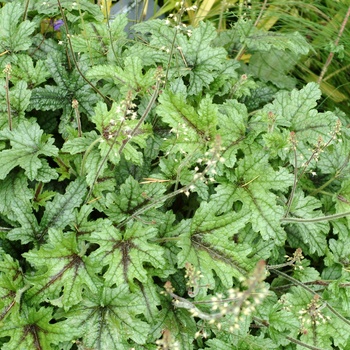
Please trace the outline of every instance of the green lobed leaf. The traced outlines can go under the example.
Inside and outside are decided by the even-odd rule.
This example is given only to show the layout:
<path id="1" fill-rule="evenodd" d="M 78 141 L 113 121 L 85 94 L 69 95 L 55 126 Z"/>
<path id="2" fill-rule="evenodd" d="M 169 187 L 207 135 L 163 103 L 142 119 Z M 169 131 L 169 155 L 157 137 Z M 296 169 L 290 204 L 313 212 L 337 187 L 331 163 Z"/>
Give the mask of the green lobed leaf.
<path id="1" fill-rule="evenodd" d="M 11 89 L 10 92 L 11 98 L 10 96 L 11 111 L 12 115 L 17 117 L 14 119 L 20 120 L 25 117 L 25 112 L 30 103 L 31 94 L 31 90 L 29 90 L 26 82 L 21 80 L 22 81 L 18 81 Z"/>
<path id="2" fill-rule="evenodd" d="M 293 179 L 292 175 L 284 168 L 275 171 L 268 162 L 268 154 L 262 150 L 259 146 L 251 146 L 249 151 L 247 151 L 244 158 L 238 162 L 238 166 L 236 170 L 237 183 L 234 194 L 234 201 L 238 201 L 242 203 L 242 211 L 247 213 L 250 217 L 250 221 L 254 231 L 259 232 L 264 240 L 274 239 L 276 245 L 282 245 L 286 238 L 286 234 L 279 221 L 283 217 L 284 211 L 283 207 L 277 204 L 277 196 L 269 190 L 273 189 L 281 191 L 285 191 L 288 187 L 292 185 Z"/>
<path id="3" fill-rule="evenodd" d="M 325 149 L 317 164 L 317 168 L 320 169 L 323 174 L 329 174 L 336 175 L 339 173 L 343 175 L 348 174 L 350 165 L 348 159 L 348 155 L 350 147 L 349 141 L 347 137 L 343 137 L 337 141 L 339 142 L 335 142 Z"/>
<path id="4" fill-rule="evenodd" d="M 242 104 L 235 100 L 226 100 L 219 108 L 218 122 L 219 128 L 220 126 L 219 133 L 221 137 L 221 141 L 222 145 L 225 149 L 222 155 L 224 159 L 224 164 L 228 167 L 233 167 L 236 161 L 236 154 L 240 146 L 240 142 L 245 139 L 248 119 L 248 113 L 246 107 Z"/>
<path id="5" fill-rule="evenodd" d="M 158 307 L 161 305 L 160 296 L 160 288 L 151 280 L 153 279 L 149 279 L 143 283 L 137 283 L 140 293 L 140 298 L 141 304 L 145 306 L 145 310 L 144 310 L 143 314 L 149 324 L 154 324 L 159 317 L 159 311 Z"/>
<path id="6" fill-rule="evenodd" d="M 14 203 L 21 199 L 24 202 L 29 202 L 33 195 L 32 190 L 28 188 L 28 180 L 21 170 L 14 176 L 7 176 L 4 180 L 0 180 L 0 210 L 1 214 L 5 216 L 10 220 L 14 221 L 16 220 L 16 216 L 13 211 L 12 207 Z"/>
<path id="7" fill-rule="evenodd" d="M 40 60 L 36 61 L 35 64 L 31 56 L 23 55 L 17 55 L 16 63 L 12 65 L 11 76 L 11 81 L 16 83 L 20 81 L 24 81 L 32 88 L 37 86 L 46 81 L 49 75 L 49 73 L 45 65 L 44 61 Z"/>
<path id="8" fill-rule="evenodd" d="M 71 40 L 74 51 L 80 54 L 80 61 L 88 63 L 92 66 L 105 63 L 108 61 L 114 61 L 119 59 L 114 55 L 121 56 L 121 49 L 126 40 L 126 32 L 124 29 L 127 24 L 127 18 L 125 14 L 120 14 L 111 21 L 107 27 L 103 22 L 88 23 L 91 24 L 84 27 L 84 32 L 79 35 L 74 35 Z"/>
<path id="9" fill-rule="evenodd" d="M 54 140 L 45 136 L 40 128 L 38 124 L 25 121 L 18 125 L 16 129 L 12 130 L 4 130 L 0 132 L 0 140 L 9 140 L 12 147 L 11 149 L 0 151 L 0 179 L 4 179 L 11 170 L 17 166 L 19 166 L 24 169 L 27 177 L 31 180 L 37 179 L 39 169 L 43 167 L 43 163 L 39 157 L 39 155 L 52 156 L 57 156 L 58 150 L 53 144 Z"/>
<path id="10" fill-rule="evenodd" d="M 20 3 L 13 2 L 4 5 L 0 10 L 0 20 L 1 24 L 0 33 L 0 51 L 5 51 L 16 52 L 26 50 L 30 47 L 32 43 L 31 39 L 31 35 L 35 29 L 36 24 L 27 20 L 22 21 L 23 7 Z"/>
<path id="11" fill-rule="evenodd" d="M 299 32 L 289 33 L 283 33 L 280 31 L 276 32 L 272 31 L 266 31 L 255 26 L 252 20 L 239 19 L 231 30 L 228 36 L 231 40 L 235 38 L 252 50 L 265 52 L 268 56 L 268 52 L 272 49 L 277 49 L 282 51 L 287 50 L 299 55 L 304 55 L 308 53 L 311 48 L 305 38 Z M 233 36 L 233 38 L 229 36 Z"/>
<path id="12" fill-rule="evenodd" d="M 287 74 L 290 71 L 295 67 L 298 61 L 297 53 L 291 52 L 272 49 L 267 52 L 261 51 L 255 52 L 251 57 L 249 61 L 249 73 L 260 79 L 265 82 L 271 82 L 281 89 L 286 89 L 290 90 L 294 88 L 297 82 L 297 80 Z"/>
<path id="13" fill-rule="evenodd" d="M 61 121 L 60 129 L 62 130 L 70 120 L 72 112 L 72 102 L 74 98 L 77 101 L 79 110 L 87 115 L 93 115 L 93 107 L 98 100 L 98 94 L 92 94 L 92 90 L 91 88 L 82 77 L 80 72 L 76 69 L 69 71 L 65 69 L 65 64 L 62 64 L 62 53 L 56 50 L 48 54 L 45 64 L 57 85 L 45 85 L 44 89 L 43 87 L 34 88 L 32 92 L 31 103 L 30 108 L 41 110 L 55 110 L 63 108 L 64 110 L 63 117 Z M 85 73 L 85 66 L 79 68 L 81 72 Z"/>
<path id="14" fill-rule="evenodd" d="M 171 77 L 176 74 L 176 76 L 189 76 L 189 82 L 187 92 L 190 95 L 196 95 L 209 86 L 219 74 L 221 67 L 225 62 L 227 53 L 224 48 L 213 47 L 212 42 L 217 34 L 214 26 L 209 22 L 200 22 L 198 27 L 193 29 L 190 38 L 168 26 L 162 21 L 156 20 L 139 23 L 133 27 L 137 31 L 143 33 L 151 33 L 150 45 L 156 49 L 152 51 L 154 59 L 164 59 L 160 52 L 163 50 L 174 55 L 177 58 L 171 61 L 173 65 L 170 70 L 169 75 Z M 174 46 L 174 50 L 170 49 Z"/>
<path id="15" fill-rule="evenodd" d="M 74 220 L 74 214 L 73 209 L 80 206 L 83 200 L 86 193 L 86 186 L 84 178 L 78 178 L 67 186 L 66 191 L 64 195 L 60 194 L 56 194 L 52 202 L 48 202 L 43 216 L 40 222 L 40 237 L 42 238 L 50 228 L 63 229 Z"/>
<path id="16" fill-rule="evenodd" d="M 277 93 L 273 102 L 264 106 L 263 111 L 274 113 L 274 125 L 290 126 L 292 121 L 296 127 L 302 128 L 305 124 L 306 116 L 316 111 L 314 109 L 318 103 L 316 102 L 321 96 L 321 91 L 316 83 L 308 83 L 306 86 L 299 90 L 294 89 L 292 92 L 282 91 Z M 295 122 L 297 118 L 299 125 Z"/>
<path id="17" fill-rule="evenodd" d="M 200 21 L 198 27 L 193 29 L 192 34 L 188 40 L 185 36 L 179 36 L 178 39 L 179 46 L 184 56 L 186 62 L 186 66 L 190 67 L 189 74 L 189 80 L 188 95 L 197 95 L 204 87 L 208 87 L 216 75 L 215 72 L 219 71 L 226 58 L 227 53 L 225 49 L 221 47 L 213 47 L 212 42 L 215 38 L 217 34 L 214 25 L 210 22 Z"/>
<path id="18" fill-rule="evenodd" d="M 55 322 L 53 324 L 53 309 L 50 307 L 41 307 L 39 310 L 34 307 L 28 307 L 25 303 L 22 307 L 21 312 L 14 314 L 10 321 L 1 327 L 0 332 L 0 337 L 10 336 L 10 340 L 1 346 L 3 350 L 18 350 L 41 349 L 54 350 L 53 344 L 58 344 L 68 339 L 72 339 L 78 335 L 77 331 L 75 327 L 70 327 L 65 321 Z"/>
<path id="19" fill-rule="evenodd" d="M 334 198 L 336 213 L 338 213 L 346 212 L 350 211 L 350 179 L 345 179 L 341 184 L 341 186 L 338 192 L 334 195 Z M 348 215 L 346 218 L 348 227 L 349 227 L 350 219 Z"/>
<path id="20" fill-rule="evenodd" d="M 233 277 L 238 278 L 254 267 L 254 261 L 246 258 L 251 251 L 250 246 L 243 244 L 235 244 L 232 237 L 247 223 L 248 217 L 242 213 L 238 213 L 232 212 L 218 216 L 216 214 L 216 203 L 210 203 L 202 202 L 199 210 L 197 210 L 193 219 L 184 221 L 177 225 L 175 229 L 168 234 L 175 235 L 179 237 L 176 245 L 181 248 L 177 256 L 179 266 L 183 268 L 187 262 L 191 263 L 200 271 L 203 276 L 200 283 L 213 289 L 216 283 L 214 279 L 213 272 L 219 277 L 223 285 L 227 288 L 231 288 Z"/>
<path id="21" fill-rule="evenodd" d="M 32 284 L 32 288 L 26 293 L 29 299 L 49 302 L 66 310 L 79 303 L 83 298 L 82 292 L 88 287 L 93 292 L 97 292 L 97 288 L 95 282 L 96 278 L 89 264 L 89 260 L 84 256 L 87 248 L 84 243 L 78 242 L 75 234 L 71 232 L 64 234 L 61 230 L 53 229 L 49 229 L 48 238 L 47 243 L 41 246 L 39 250 L 31 250 L 23 255 L 30 264 L 36 268 L 36 272 L 27 277 L 27 281 Z"/>
<path id="22" fill-rule="evenodd" d="M 239 340 L 239 341 L 236 348 L 233 349 L 242 350 L 257 350 L 274 349 L 278 349 L 278 345 L 277 345 L 270 339 L 268 339 L 260 337 L 256 337 L 248 334 L 243 339 Z"/>
<path id="23" fill-rule="evenodd" d="M 350 311 L 349 280 L 348 217 L 315 223 L 283 223 L 296 172 L 301 174 L 310 157 L 314 158 L 297 184 L 288 213 L 293 218 L 311 218 L 349 211 L 348 132 L 344 127 L 339 135 L 338 115 L 347 126 L 346 115 L 340 112 L 319 112 L 325 105 L 316 106 L 321 94 L 318 84 L 311 83 L 298 90 L 277 92 L 277 87 L 290 89 L 295 83 L 286 75 L 309 47 L 299 34 L 281 34 L 260 29 L 250 20 L 236 20 L 233 30 L 217 35 L 214 25 L 202 22 L 195 28 L 167 25 L 165 21 L 145 21 L 136 25 L 137 40 L 128 40 L 126 48 L 125 15 L 103 24 L 101 9 L 85 0 L 76 2 L 62 0 L 79 72 L 74 66 L 71 54 L 67 55 L 66 27 L 32 36 L 23 33 L 21 40 L 34 43 L 19 55 L 2 46 L 8 38 L 0 36 L 0 62 L 13 64 L 9 90 L 13 127 L 8 131 L 7 99 L 4 78 L 0 82 L 0 291 L 0 348 L 33 350 L 152 349 L 163 346 L 187 349 L 303 349 L 288 336 L 316 348 L 346 350 L 350 343 L 347 321 L 329 312 L 328 304 L 347 319 Z M 285 270 L 295 279 L 320 294 L 320 305 L 307 315 L 323 314 L 331 320 L 319 323 L 301 322 L 314 296 L 305 288 L 291 288 L 288 281 L 271 273 L 266 284 L 273 285 L 266 300 L 249 315 L 241 314 L 238 329 L 231 332 L 234 320 L 228 314 L 219 326 L 200 320 L 159 293 L 165 281 L 170 281 L 179 297 L 210 312 L 213 295 L 239 286 L 240 278 L 248 273 L 258 260 L 269 260 L 269 264 L 283 264 L 296 248 L 301 248 L 306 258 L 299 264 L 305 270 Z M 150 124 L 137 125 L 147 106 L 155 81 L 154 73 L 157 66 L 166 67 L 166 78 L 155 107 L 149 114 Z M 27 16 L 37 27 L 43 15 L 56 20 L 61 16 L 54 0 L 30 3 Z M 13 1 L 0 8 L 0 17 L 13 10 L 13 22 L 6 22 L 0 33 L 10 26 L 15 33 L 23 23 L 23 3 L 17 12 Z M 112 107 L 97 102 L 99 98 L 80 75 L 90 71 L 100 90 L 114 102 Z M 184 268 L 189 261 L 198 271 L 199 290 L 195 297 L 187 293 L 191 277 Z M 76 119 L 71 104 L 73 98 L 78 100 L 83 134 L 78 136 Z M 206 174 L 210 180 L 195 177 L 210 163 L 212 152 L 219 161 Z M 249 66 L 226 57 L 244 51 L 250 60 Z M 329 141 L 329 145 L 315 156 L 312 152 Z M 296 134 L 296 160 L 290 140 Z M 83 205 L 87 185 L 91 188 L 91 195 Z M 23 155 L 8 154 L 20 146 Z M 261 79 L 258 83 L 248 76 L 250 72 Z M 205 330 L 209 338 L 200 338 Z"/>
<path id="24" fill-rule="evenodd" d="M 328 309 L 323 306 L 323 300 L 318 301 L 319 306 L 315 315 L 309 303 L 314 300 L 312 294 L 300 287 L 291 287 L 291 292 L 286 294 L 286 299 L 289 308 L 296 318 L 297 315 L 303 315 L 299 319 L 301 324 L 306 331 L 300 336 L 300 340 L 312 346 L 316 345 L 322 348 L 331 350 L 336 346 L 340 346 L 342 349 L 348 340 L 349 334 L 345 329 L 349 329 L 349 325 L 345 323 L 333 314 L 330 313 Z M 313 329 L 312 324 L 312 315 L 317 316 L 317 327 Z M 317 314 L 323 315 L 325 321 L 318 317 Z M 334 300 L 335 304 L 339 301 L 338 300 Z"/>
<path id="25" fill-rule="evenodd" d="M 45 85 L 45 88 L 39 87 L 35 88 L 32 92 L 31 99 L 31 105 L 30 107 L 34 109 L 47 111 L 52 110 L 57 110 L 65 107 L 66 101 L 66 97 L 67 91 L 58 86 L 49 85 Z"/>
<path id="26" fill-rule="evenodd" d="M 92 252 L 89 257 L 90 263 L 94 265 L 97 272 L 104 270 L 103 274 L 106 285 L 110 286 L 123 284 L 124 283 L 132 285 L 135 278 L 140 282 L 146 282 L 148 277 L 144 264 L 149 264 L 160 269 L 165 263 L 163 256 L 164 250 L 160 245 L 148 242 L 156 236 L 157 230 L 152 227 L 145 228 L 142 224 L 135 222 L 131 227 L 127 227 L 125 232 L 121 232 L 111 225 L 106 223 L 86 238 L 90 242 L 98 244 L 99 248 Z"/>
<path id="27" fill-rule="evenodd" d="M 208 133 L 206 122 L 200 120 L 201 119 L 194 107 L 190 106 L 186 101 L 185 96 L 178 94 L 174 94 L 169 91 L 165 91 L 159 98 L 159 104 L 156 109 L 157 114 L 161 116 L 163 121 L 167 123 L 177 135 L 178 140 L 177 145 L 183 143 L 186 150 L 190 149 L 190 150 L 203 144 L 209 140 L 209 135 L 213 135 L 214 124 L 211 128 L 211 133 Z M 216 118 L 215 114 L 207 117 L 213 121 L 211 122 L 216 122 Z M 210 103 L 211 108 L 216 108 L 208 101 L 206 104 Z M 203 114 L 203 110 L 199 113 Z"/>
<path id="28" fill-rule="evenodd" d="M 21 226 L 13 229 L 8 233 L 7 238 L 10 240 L 20 240 L 24 244 L 38 240 L 38 234 L 40 227 L 34 214 L 32 206 L 30 202 L 24 198 L 15 198 L 11 204 L 12 206 L 12 210 L 16 218 L 16 220 Z"/>
<path id="29" fill-rule="evenodd" d="M 273 310 L 268 317 L 269 327 L 268 331 L 275 343 L 282 345 L 286 345 L 287 341 L 285 336 L 289 336 L 295 338 L 297 337 L 300 329 L 300 323 L 298 319 L 294 317 L 290 311 L 281 309 L 283 310 Z"/>
<path id="30" fill-rule="evenodd" d="M 112 221 L 118 223 L 133 215 L 134 212 L 139 209 L 150 204 L 163 196 L 165 189 L 164 185 L 158 183 L 154 183 L 142 186 L 131 176 L 129 176 L 124 183 L 120 186 L 119 193 L 109 193 L 106 197 L 106 208 L 105 212 Z M 148 221 L 148 216 L 153 214 L 146 211 L 144 219 Z M 155 204 L 152 210 L 162 205 L 162 201 Z M 154 214 L 155 218 L 160 215 Z"/>
<path id="31" fill-rule="evenodd" d="M 78 4 L 69 0 L 61 0 L 61 5 L 65 10 L 69 11 L 69 15 L 72 15 L 72 13 L 75 13 L 77 18 L 82 18 L 79 16 L 85 16 L 89 17 L 90 16 L 89 20 L 93 19 L 99 22 L 103 20 L 103 15 L 100 8 L 97 4 L 90 3 L 89 1 L 84 1 Z M 40 2 L 36 3 L 36 7 L 37 11 L 41 14 L 51 15 L 52 17 L 56 16 L 60 14 L 59 9 L 55 0 L 48 0 L 43 3 Z"/>
<path id="32" fill-rule="evenodd" d="M 163 302 L 163 309 L 159 313 L 158 317 L 159 321 L 152 331 L 154 332 L 156 331 L 159 338 L 159 332 L 163 329 L 167 329 L 165 337 L 167 342 L 167 338 L 171 338 L 169 340 L 170 344 L 176 344 L 180 349 L 193 350 L 193 341 L 195 333 L 197 329 L 196 324 L 193 318 L 187 310 L 174 308 L 171 303 L 167 303 Z"/>
<path id="33" fill-rule="evenodd" d="M 20 299 L 24 290 L 25 290 L 24 285 L 25 285 L 22 271 L 17 260 L 14 260 L 10 255 L 4 254 L 1 250 L 0 255 L 0 321 L 3 324 L 5 318 L 14 313 L 19 312 L 20 306 Z"/>
<path id="34" fill-rule="evenodd" d="M 285 33 L 269 31 L 257 30 L 255 29 L 245 38 L 245 42 L 249 48 L 260 51 L 265 51 L 265 55 L 273 48 L 284 51 L 284 50 L 288 50 L 292 53 L 299 55 L 305 55 L 309 52 L 311 47 L 306 40 L 301 34 L 297 32 L 291 33 Z"/>
<path id="35" fill-rule="evenodd" d="M 142 314 L 145 310 L 145 305 L 139 295 L 135 293 L 131 293 L 126 284 L 113 288 L 101 287 L 96 293 L 86 292 L 85 297 L 81 303 L 73 307 L 67 312 L 61 315 L 67 317 L 72 327 L 82 330 L 83 340 L 84 346 L 98 350 L 106 350 L 104 349 L 117 350 L 131 347 L 130 340 L 137 344 L 145 344 L 150 327 L 147 323 L 139 319 L 137 315 Z"/>
<path id="36" fill-rule="evenodd" d="M 298 239 L 308 246 L 310 253 L 316 253 L 320 256 L 324 255 L 327 247 L 326 235 L 329 231 L 329 222 L 313 222 L 311 223 L 294 223 L 289 225 L 293 228 L 291 235 L 297 235 Z M 320 201 L 313 197 L 309 196 L 304 196 L 304 192 L 296 190 L 291 207 L 290 216 L 302 218 L 309 218 L 323 216 L 323 212 L 320 209 L 321 205 Z M 296 248 L 298 243 L 292 244 Z"/>
<path id="37" fill-rule="evenodd" d="M 93 67 L 87 72 L 87 78 L 99 80 L 103 79 L 112 80 L 116 85 L 120 86 L 121 94 L 124 95 L 131 91 L 137 92 L 142 91 L 144 92 L 153 85 L 155 84 L 155 69 L 149 69 L 144 75 L 143 71 L 142 60 L 138 57 L 127 56 L 124 61 L 124 68 L 117 66 L 102 65 Z"/>

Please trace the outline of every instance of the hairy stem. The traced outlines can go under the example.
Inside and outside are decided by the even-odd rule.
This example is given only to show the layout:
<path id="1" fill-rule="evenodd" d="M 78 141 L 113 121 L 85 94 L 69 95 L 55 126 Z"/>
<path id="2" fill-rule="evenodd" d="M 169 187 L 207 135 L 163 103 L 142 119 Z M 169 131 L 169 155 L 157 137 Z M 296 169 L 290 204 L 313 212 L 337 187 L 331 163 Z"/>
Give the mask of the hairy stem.
<path id="1" fill-rule="evenodd" d="M 85 169 L 84 171 L 86 160 L 88 155 L 91 151 L 95 145 L 102 141 L 103 139 L 99 137 L 100 138 L 98 138 L 92 142 L 86 150 L 83 157 L 81 165 L 80 175 L 83 176 L 85 175 Z"/>
<path id="2" fill-rule="evenodd" d="M 30 0 L 26 0 L 25 7 L 23 15 L 23 20 L 24 22 L 27 18 L 28 9 Z"/>
<path id="3" fill-rule="evenodd" d="M 64 24 L 67 35 L 67 39 L 72 58 L 76 68 L 81 77 L 85 80 L 84 81 L 88 83 L 91 87 L 98 95 L 102 97 L 106 104 L 110 107 L 111 104 L 107 97 L 103 95 L 100 91 L 91 81 L 87 79 L 81 70 L 78 63 L 76 58 L 75 55 L 71 41 L 71 40 L 67 23 L 67 20 L 65 16 L 63 8 L 61 4 L 60 0 L 57 0 L 57 1 L 61 14 Z"/>
<path id="4" fill-rule="evenodd" d="M 291 147 L 293 147 L 294 163 L 294 179 L 292 189 L 287 203 L 287 207 L 284 217 L 287 217 L 290 211 L 297 185 L 298 181 L 298 166 L 296 148 L 296 143 Z"/>
<path id="5" fill-rule="evenodd" d="M 258 16 L 253 26 L 253 27 L 257 27 L 258 24 L 267 5 L 267 0 L 265 0 L 262 6 Z M 247 44 L 243 44 L 236 56 L 235 59 L 235 60 L 239 61 L 242 57 L 245 52 L 247 46 L 245 45 Z M 239 17 L 241 17 L 241 14 L 243 6 L 243 1 L 240 0 L 239 11 Z"/>
<path id="6" fill-rule="evenodd" d="M 155 89 L 147 106 L 143 114 L 134 128 L 123 142 L 120 148 L 118 153 L 121 155 L 127 143 L 129 143 L 132 138 L 136 133 L 147 117 L 150 111 L 158 96 L 159 92 L 160 81 L 161 81 L 159 75 L 156 79 L 156 85 Z M 116 143 L 121 130 L 121 125 L 119 129 L 116 133 L 107 153 L 101 163 L 98 169 L 92 185 L 87 196 L 86 195 L 85 205 L 89 200 L 92 194 L 94 186 L 99 176 L 101 171 L 111 152 L 113 148 Z M 122 119 L 125 120 L 125 118 Z"/>
<path id="7" fill-rule="evenodd" d="M 311 345 L 305 343 L 299 340 L 292 337 L 286 336 L 286 340 L 287 339 L 293 343 L 297 344 L 308 349 L 315 350 L 323 350 L 325 349 L 321 348 Z M 256 322 L 262 325 L 260 326 L 262 327 L 269 327 L 270 325 L 268 321 L 254 316 L 253 319 Z"/>
<path id="8" fill-rule="evenodd" d="M 160 83 L 161 79 L 157 77 L 155 89 L 147 106 L 143 114 L 139 120 L 137 124 L 128 136 L 128 137 L 122 144 L 119 150 L 120 155 L 123 151 L 125 147 L 130 141 L 135 134 L 136 134 L 140 127 L 142 125 L 149 114 L 158 96 L 159 92 Z"/>
<path id="9" fill-rule="evenodd" d="M 165 201 L 178 195 L 178 194 L 185 193 L 189 192 L 195 184 L 198 181 L 204 178 L 204 177 L 208 172 L 211 168 L 213 163 L 219 158 L 218 152 L 214 152 L 212 159 L 203 171 L 200 176 L 193 179 L 192 182 L 182 188 L 165 195 L 162 197 L 154 200 L 150 203 L 142 207 L 133 213 L 127 218 L 116 226 L 119 229 L 125 226 L 127 223 L 136 218 L 140 215 L 144 213 L 158 205 L 165 202 Z M 219 139 L 217 143 L 221 143 Z M 217 148 L 220 149 L 219 145 Z"/>
<path id="10" fill-rule="evenodd" d="M 282 217 L 281 222 L 294 223 L 307 223 L 318 222 L 334 220 L 340 218 L 350 215 L 350 211 L 347 211 L 349 212 L 345 212 L 331 215 L 321 217 L 309 218 L 283 218 Z"/>
<path id="11" fill-rule="evenodd" d="M 82 137 L 81 119 L 80 116 L 79 108 L 79 104 L 77 100 L 75 98 L 72 102 L 72 107 L 74 110 L 76 118 L 77 125 L 78 131 L 78 137 Z"/>
<path id="12" fill-rule="evenodd" d="M 343 33 L 349 18 L 350 14 L 350 5 L 349 7 L 343 21 L 339 31 L 336 39 L 334 43 L 334 46 L 337 47 L 339 43 L 341 37 Z M 334 52 L 333 51 L 329 53 L 327 60 L 322 70 L 317 82 L 320 85 L 332 61 L 334 56 Z"/>
<path id="13" fill-rule="evenodd" d="M 345 323 L 349 325 L 350 325 L 350 320 L 349 320 L 343 316 L 330 305 L 325 301 L 322 298 L 319 294 L 310 288 L 305 285 L 305 284 L 286 274 L 278 270 L 274 269 L 269 269 L 271 272 L 282 277 L 291 282 L 295 285 L 299 286 L 311 293 L 313 295 L 317 295 L 321 301 L 322 299 L 324 304 L 335 316 L 336 316 L 340 319 Z"/>
<path id="14" fill-rule="evenodd" d="M 5 85 L 6 99 L 6 105 L 8 120 L 8 125 L 10 130 L 12 130 L 13 126 L 12 125 L 12 120 L 11 109 L 10 98 L 9 85 L 11 69 L 11 64 L 9 63 L 5 66 L 4 72 L 6 75 Z"/>

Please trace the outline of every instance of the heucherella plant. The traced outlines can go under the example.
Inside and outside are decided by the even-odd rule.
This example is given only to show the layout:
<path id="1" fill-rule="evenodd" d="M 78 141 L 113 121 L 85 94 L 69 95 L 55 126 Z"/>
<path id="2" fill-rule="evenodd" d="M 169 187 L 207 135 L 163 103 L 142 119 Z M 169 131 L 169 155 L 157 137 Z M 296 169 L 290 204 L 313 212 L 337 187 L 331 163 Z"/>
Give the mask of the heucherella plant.
<path id="1" fill-rule="evenodd" d="M 179 12 L 169 20 L 151 20 L 135 24 L 130 34 L 124 30 L 128 23 L 125 14 L 106 22 L 100 7 L 88 1 L 0 1 L 0 285 L 0 347 L 5 350 L 236 349 L 242 350 L 285 349 L 348 349 L 350 345 L 349 258 L 348 234 L 350 221 L 349 134 L 347 117 L 339 111 L 324 111 L 318 103 L 322 95 L 316 82 L 295 88 L 290 79 L 266 79 L 269 50 L 280 56 L 292 55 L 294 64 L 311 47 L 299 33 L 265 37 L 262 29 L 252 29 L 249 21 L 238 20 L 226 34 L 218 34 L 211 22 L 200 22 L 194 27 L 186 27 L 180 22 L 184 11 L 197 11 L 181 2 Z M 249 66 L 242 65 L 232 56 L 231 44 L 253 55 Z M 257 57 L 267 58 L 257 63 Z"/>

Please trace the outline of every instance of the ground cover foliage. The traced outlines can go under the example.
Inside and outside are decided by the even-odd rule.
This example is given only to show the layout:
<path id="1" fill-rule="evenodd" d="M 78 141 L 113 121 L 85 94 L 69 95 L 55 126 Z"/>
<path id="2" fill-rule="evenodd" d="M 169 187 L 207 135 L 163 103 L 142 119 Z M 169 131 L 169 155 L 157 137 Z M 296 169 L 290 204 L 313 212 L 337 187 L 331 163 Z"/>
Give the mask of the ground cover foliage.
<path id="1" fill-rule="evenodd" d="M 324 97 L 323 105 L 328 109 L 340 108 L 349 115 L 349 83 L 348 74 L 350 63 L 350 53 L 345 48 L 349 46 L 350 34 L 348 23 L 350 12 L 348 1 L 344 0 L 335 1 L 329 0 L 243 0 L 207 0 L 199 1 L 185 0 L 186 8 L 197 4 L 198 10 L 183 15 L 183 22 L 189 25 L 197 25 L 202 20 L 210 20 L 215 26 L 219 32 L 225 32 L 240 17 L 252 20 L 255 27 L 266 30 L 266 35 L 277 35 L 281 33 L 292 33 L 297 31 L 307 38 L 313 49 L 296 62 L 290 52 L 275 52 L 271 49 L 269 57 L 255 54 L 251 56 L 252 52 L 246 52 L 244 47 L 232 45 L 229 53 L 238 60 L 255 64 L 259 63 L 259 69 L 254 69 L 249 73 L 262 80 L 277 84 L 280 89 L 286 88 L 300 80 L 303 84 L 310 82 L 318 82 Z M 179 4 L 176 0 L 156 1 L 159 6 L 156 11 L 151 7 L 143 9 L 146 15 L 156 17 L 171 14 L 178 8 Z M 142 20 L 142 15 L 133 15 L 128 17 L 137 21 Z M 290 79 L 285 79 L 286 74 L 290 75 Z"/>
<path id="2" fill-rule="evenodd" d="M 98 5 L 83 1 L 1 1 L 0 16 L 0 96 L 0 349 L 102 349 L 346 349 L 350 348 L 349 240 L 350 189 L 349 166 L 349 134 L 347 116 L 339 110 L 327 111 L 320 108 L 321 91 L 318 84 L 312 82 L 295 90 L 286 74 L 282 89 L 268 79 L 256 77 L 273 51 L 273 66 L 284 62 L 274 59 L 290 53 L 294 65 L 313 48 L 300 33 L 268 34 L 246 18 L 239 18 L 228 32 L 218 35 L 212 22 L 199 22 L 197 27 L 185 27 L 181 21 L 183 13 L 197 9 L 182 6 L 172 18 L 142 22 L 133 27 L 131 36 L 125 29 L 128 20 L 123 14 L 107 23 Z M 249 67 L 229 56 L 232 45 L 252 55 Z"/>

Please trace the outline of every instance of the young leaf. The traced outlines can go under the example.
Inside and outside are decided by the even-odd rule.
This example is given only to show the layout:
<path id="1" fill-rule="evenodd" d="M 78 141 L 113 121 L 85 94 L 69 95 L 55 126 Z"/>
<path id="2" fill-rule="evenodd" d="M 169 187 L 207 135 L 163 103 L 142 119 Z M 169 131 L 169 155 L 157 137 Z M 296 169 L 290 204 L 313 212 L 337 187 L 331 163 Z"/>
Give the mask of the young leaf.
<path id="1" fill-rule="evenodd" d="M 4 179 L 11 170 L 17 166 L 19 166 L 24 169 L 27 177 L 32 181 L 36 179 L 40 168 L 43 167 L 43 162 L 39 157 L 40 155 L 53 156 L 57 156 L 58 150 L 53 144 L 54 140 L 44 135 L 38 124 L 25 121 L 20 123 L 16 129 L 12 130 L 4 130 L 0 132 L 0 140 L 9 140 L 12 148 L 8 150 L 4 150 L 0 152 L 0 179 Z"/>
<path id="2" fill-rule="evenodd" d="M 91 79 L 102 80 L 100 79 L 112 80 L 116 85 L 120 86 L 121 95 L 125 95 L 132 90 L 134 93 L 141 92 L 145 93 L 151 86 L 155 84 L 155 69 L 149 69 L 144 75 L 143 71 L 142 60 L 138 57 L 130 57 L 130 56 L 124 59 L 124 69 L 118 66 L 110 66 L 106 65 L 100 66 L 95 66 L 90 69 L 87 74 L 87 77 Z"/>
<path id="3" fill-rule="evenodd" d="M 49 228 L 64 229 L 72 220 L 73 222 L 75 216 L 73 210 L 74 208 L 79 207 L 83 200 L 86 193 L 86 187 L 85 182 L 83 178 L 78 178 L 67 186 L 65 195 L 57 194 L 52 202 L 47 203 L 45 211 L 40 223 L 40 237 L 43 237 L 45 235 Z"/>
<path id="4" fill-rule="evenodd" d="M 38 240 L 38 234 L 40 227 L 34 214 L 32 208 L 31 203 L 23 198 L 18 198 L 12 201 L 12 210 L 16 218 L 16 220 L 21 226 L 13 229 L 8 233 L 7 238 L 11 240 L 20 240 L 24 244 Z"/>

